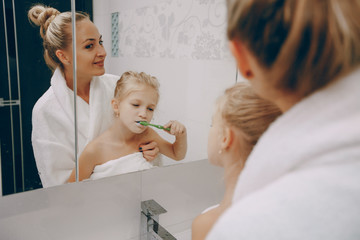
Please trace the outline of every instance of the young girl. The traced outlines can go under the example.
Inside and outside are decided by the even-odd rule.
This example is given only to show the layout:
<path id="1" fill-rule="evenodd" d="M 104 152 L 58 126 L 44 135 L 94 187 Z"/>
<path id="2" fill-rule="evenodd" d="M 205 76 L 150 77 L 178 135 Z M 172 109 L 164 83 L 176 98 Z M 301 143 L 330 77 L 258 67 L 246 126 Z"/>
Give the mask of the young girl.
<path id="1" fill-rule="evenodd" d="M 209 134 L 208 145 L 208 159 L 212 164 L 224 167 L 226 188 L 224 198 L 220 204 L 206 211 L 195 219 L 192 226 L 192 240 L 204 239 L 212 226 L 221 214 L 230 206 L 236 182 L 240 173 L 244 166 L 246 160 L 260 136 L 277 117 L 281 114 L 280 109 L 271 103 L 258 97 L 248 83 L 239 83 L 234 86 L 226 90 L 224 95 L 218 99 L 212 121 L 212 126 Z"/>
<path id="2" fill-rule="evenodd" d="M 116 85 L 114 96 L 111 103 L 115 118 L 111 127 L 102 134 L 87 145 L 79 159 L 79 180 L 90 178 L 95 179 L 135 171 L 151 168 L 153 164 L 145 159 L 139 149 L 138 145 L 154 141 L 157 143 L 159 148 L 159 152 L 175 160 L 182 160 L 185 156 L 187 148 L 187 140 L 186 127 L 177 121 L 171 121 L 164 125 L 165 128 L 171 128 L 168 132 L 176 137 L 175 143 L 171 143 L 160 137 L 156 131 L 149 127 L 141 125 L 140 121 L 150 122 L 159 99 L 159 84 L 156 78 L 142 72 L 140 73 L 130 71 L 124 73 L 118 81 Z M 75 168 L 69 178 L 69 182 L 75 182 Z"/>

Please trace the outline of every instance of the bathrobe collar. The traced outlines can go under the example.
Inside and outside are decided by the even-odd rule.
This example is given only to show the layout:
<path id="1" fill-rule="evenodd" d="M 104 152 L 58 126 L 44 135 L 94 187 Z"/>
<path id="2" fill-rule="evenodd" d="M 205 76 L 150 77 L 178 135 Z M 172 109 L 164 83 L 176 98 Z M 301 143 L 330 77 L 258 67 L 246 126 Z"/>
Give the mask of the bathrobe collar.
<path id="1" fill-rule="evenodd" d="M 360 128 L 358 127 L 360 122 L 360 85 L 358 80 L 360 79 L 360 68 L 346 77 L 337 81 L 307 97 L 287 111 L 274 122 L 258 141 L 247 161 L 244 170 L 240 175 L 235 190 L 233 201 L 236 201 L 251 193 L 263 188 L 285 175 L 300 169 L 305 169 L 311 166 L 318 165 L 342 163 L 356 159 L 360 159 L 360 148 L 352 148 L 358 150 L 352 151 L 345 151 L 341 152 L 341 149 L 349 149 L 349 146 L 360 145 Z"/>
<path id="2" fill-rule="evenodd" d="M 51 79 L 51 85 L 53 89 L 54 93 L 59 104 L 63 110 L 63 112 L 74 125 L 74 91 L 69 88 L 66 84 L 66 81 L 62 72 L 58 67 L 54 73 Z M 84 101 L 81 97 L 77 96 L 76 100 L 77 102 L 77 120 L 78 134 L 84 135 L 83 137 L 87 138 L 89 133 L 89 113 L 90 107 L 88 103 Z M 91 88 L 92 82 L 90 88 L 90 100 L 92 95 L 91 91 L 92 86 Z"/>

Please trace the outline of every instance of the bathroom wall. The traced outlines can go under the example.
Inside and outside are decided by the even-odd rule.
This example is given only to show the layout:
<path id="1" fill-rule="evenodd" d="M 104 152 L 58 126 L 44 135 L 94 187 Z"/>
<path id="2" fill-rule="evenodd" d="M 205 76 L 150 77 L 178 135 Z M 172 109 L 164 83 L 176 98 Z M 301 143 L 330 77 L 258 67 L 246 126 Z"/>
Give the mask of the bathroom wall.
<path id="1" fill-rule="evenodd" d="M 206 157 L 207 137 L 210 125 L 213 105 L 216 99 L 223 91 L 227 87 L 236 82 L 236 66 L 228 48 L 228 43 L 226 39 L 226 10 L 225 1 L 221 0 L 124 0 L 120 1 L 112 0 L 108 1 L 94 0 L 93 5 L 94 21 L 103 36 L 105 46 L 108 56 L 105 64 L 107 72 L 119 75 L 128 70 L 144 71 L 157 77 L 160 83 L 160 100 L 153 122 L 163 124 L 170 120 L 178 120 L 186 126 L 188 131 L 188 151 L 185 162 L 208 158 Z M 159 133 L 170 142 L 174 138 L 163 132 Z M 165 166 L 176 162 L 164 158 Z"/>
<path id="2" fill-rule="evenodd" d="M 140 239 L 141 214 L 140 201 L 153 199 L 166 209 L 167 213 L 161 214 L 158 222 L 179 240 L 191 240 L 190 226 L 194 218 L 206 208 L 220 202 L 224 192 L 224 185 L 222 179 L 223 169 L 209 164 L 207 160 L 178 165 L 173 165 L 161 168 L 155 168 L 142 172 L 132 173 L 91 181 L 67 184 L 60 186 L 5 196 L 0 198 L 0 239 L 13 240 L 36 240 L 41 239 L 64 240 L 95 240 L 100 239 L 113 240 L 117 239 L 126 240 Z"/>

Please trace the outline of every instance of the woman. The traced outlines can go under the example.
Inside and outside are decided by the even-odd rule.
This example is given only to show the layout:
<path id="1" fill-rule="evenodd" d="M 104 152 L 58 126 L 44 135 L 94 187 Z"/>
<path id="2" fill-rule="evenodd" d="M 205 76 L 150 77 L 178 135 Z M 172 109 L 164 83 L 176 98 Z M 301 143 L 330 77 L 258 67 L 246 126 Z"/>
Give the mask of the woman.
<path id="1" fill-rule="evenodd" d="M 269 128 L 260 139 L 250 155 L 243 170 L 238 179 L 231 205 L 215 224 L 206 239 L 359 239 L 360 233 L 360 173 L 360 83 L 360 2 L 353 0 L 266 0 L 262 1 L 250 0 L 229 0 L 228 5 L 228 35 L 231 49 L 242 75 L 248 78 L 254 89 L 260 96 L 276 104 L 284 113 Z"/>
<path id="2" fill-rule="evenodd" d="M 40 27 L 40 34 L 43 39 L 44 57 L 47 64 L 54 72 L 51 81 L 51 86 L 37 102 L 33 110 L 32 121 L 33 125 L 32 138 L 33 148 L 37 166 L 43 186 L 48 187 L 63 184 L 67 181 L 75 165 L 74 144 L 73 69 L 71 16 L 70 12 L 60 13 L 57 9 L 36 5 L 29 10 L 28 16 L 31 21 Z M 113 75 L 105 74 L 104 63 L 106 52 L 102 44 L 102 38 L 96 27 L 85 13 L 76 13 L 76 25 L 77 83 L 78 153 L 80 154 L 88 142 L 108 128 L 111 120 L 111 112 L 110 103 L 114 87 L 119 77 Z M 140 145 L 144 153 L 144 157 L 149 161 L 153 160 L 159 151 L 155 142 L 145 145 Z"/>

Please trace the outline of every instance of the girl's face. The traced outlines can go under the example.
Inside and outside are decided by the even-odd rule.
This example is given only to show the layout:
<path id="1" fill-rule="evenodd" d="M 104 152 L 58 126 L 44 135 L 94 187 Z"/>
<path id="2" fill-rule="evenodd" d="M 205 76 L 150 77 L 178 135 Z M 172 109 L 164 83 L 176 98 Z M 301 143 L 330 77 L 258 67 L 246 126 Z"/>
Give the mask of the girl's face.
<path id="1" fill-rule="evenodd" d="M 146 130 L 146 127 L 136 122 L 138 121 L 145 121 L 150 122 L 151 120 L 158 101 L 158 94 L 156 90 L 149 86 L 141 85 L 137 90 L 133 91 L 126 96 L 119 104 L 119 120 L 131 131 L 138 134 Z"/>
<path id="2" fill-rule="evenodd" d="M 221 115 L 219 111 L 215 111 L 212 118 L 212 124 L 209 132 L 208 141 L 208 150 L 207 148 L 209 162 L 214 165 L 218 166 L 222 166 L 221 159 L 221 153 L 218 152 L 221 150 L 221 142 L 223 134 L 224 127 L 223 125 L 223 121 L 221 117 Z"/>
<path id="3" fill-rule="evenodd" d="M 76 39 L 77 69 L 77 74 L 79 78 L 91 78 L 94 76 L 100 76 L 105 73 L 104 62 L 106 56 L 106 52 L 103 46 L 102 36 L 101 36 L 96 27 L 89 19 L 85 19 L 76 23 Z M 72 56 L 72 46 L 66 50 L 67 55 Z M 72 57 L 71 60 L 72 63 Z"/>

